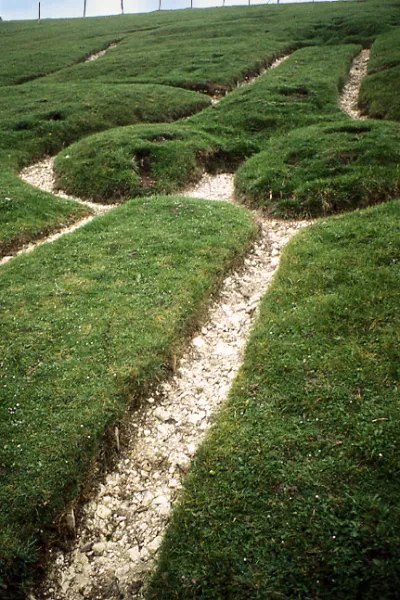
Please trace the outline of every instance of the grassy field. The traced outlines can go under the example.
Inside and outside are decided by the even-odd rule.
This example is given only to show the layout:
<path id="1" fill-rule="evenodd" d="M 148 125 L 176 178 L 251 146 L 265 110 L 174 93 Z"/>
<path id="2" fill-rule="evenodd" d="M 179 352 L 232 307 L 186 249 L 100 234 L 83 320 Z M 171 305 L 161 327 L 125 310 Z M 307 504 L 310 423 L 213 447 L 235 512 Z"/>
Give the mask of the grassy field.
<path id="1" fill-rule="evenodd" d="M 386 0 L 384 6 L 375 0 L 370 0 L 361 6 L 356 3 L 322 3 L 300 5 L 240 7 L 213 10 L 170 12 L 80 20 L 44 20 L 39 28 L 35 22 L 2 22 L 0 30 L 3 52 L 0 58 L 0 120 L 4 135 L 0 141 L 0 170 L 11 164 L 13 171 L 45 154 L 55 154 L 65 146 L 94 132 L 121 125 L 148 122 L 170 121 L 198 111 L 208 105 L 205 97 L 185 95 L 179 87 L 214 92 L 233 88 L 238 80 L 257 72 L 277 56 L 305 46 L 320 47 L 342 44 L 371 45 L 378 36 L 399 25 L 397 3 Z M 206 132 L 219 135 L 224 146 L 225 168 L 261 149 L 266 137 L 298 111 L 305 116 L 308 110 L 312 121 L 317 117 L 315 102 L 302 96 L 297 103 L 291 93 L 284 103 L 281 92 L 256 87 L 250 100 L 244 92 L 235 106 L 228 102 L 193 123 L 195 130 L 205 128 Z M 16 247 L 28 238 L 35 239 L 44 231 L 59 227 L 59 218 L 50 219 L 44 207 L 42 211 L 32 205 L 32 194 L 26 190 L 20 198 L 25 204 L 26 223 L 21 218 L 21 214 L 0 213 L 2 233 L 10 222 L 20 223 L 20 232 L 14 226 L 11 247 Z M 340 85 L 347 68 L 332 64 L 332 77 L 327 76 L 321 65 L 315 65 L 315 75 Z M 83 63 L 89 54 L 106 47 L 117 41 L 117 46 L 96 62 Z M 332 88 L 316 92 L 320 102 L 318 110 L 324 111 L 322 96 L 335 94 Z M 75 212 L 70 205 L 64 205 L 62 209 L 71 221 Z M 166 84 L 164 88 L 144 87 L 138 84 Z M 263 110 L 272 111 L 270 118 L 259 114 Z M 270 104 L 266 105 L 263 93 L 270 94 Z M 59 202 L 50 212 L 59 211 Z M 282 109 L 285 119 L 278 118 Z"/>
<path id="2" fill-rule="evenodd" d="M 246 353 L 245 363 L 216 425 L 198 453 L 179 506 L 175 510 L 148 599 L 260 599 L 283 598 L 393 600 L 398 597 L 400 538 L 399 492 L 399 399 L 400 205 L 399 201 L 318 223 L 293 241 L 286 251 L 273 287 L 264 299 L 262 311 Z"/>
<path id="3" fill-rule="evenodd" d="M 36 552 L 43 528 L 49 527 L 68 501 L 76 499 L 89 464 L 96 454 L 107 428 L 131 404 L 138 403 L 139 398 L 169 372 L 189 333 L 194 329 L 210 295 L 237 255 L 245 251 L 256 231 L 251 216 L 245 210 L 228 205 L 162 197 L 128 203 L 73 234 L 36 250 L 34 254 L 18 258 L 2 269 L 0 298 L 1 314 L 1 397 L 0 522 L 0 582 L 5 569 L 17 573 L 37 558 Z"/>
<path id="4" fill-rule="evenodd" d="M 57 181 L 68 190 L 99 201 L 128 200 L 125 205 L 74 234 L 4 266 L 0 273 L 1 338 L 0 575 L 0 593 L 15 600 L 46 536 L 68 502 L 76 498 L 108 427 L 168 372 L 226 270 L 248 246 L 256 231 L 247 209 L 152 195 L 180 189 L 206 171 L 234 170 L 244 162 L 235 182 L 244 200 L 266 207 L 271 199 L 280 214 L 319 214 L 357 208 L 398 194 L 398 126 L 394 123 L 351 124 L 336 104 L 354 56 L 373 44 L 372 61 L 362 94 L 363 107 L 376 117 L 397 121 L 399 0 L 360 1 L 162 12 L 101 19 L 0 23 L 0 255 L 81 217 L 88 210 L 37 191 L 18 180 L 18 170 L 46 155 L 56 155 Z M 166 598 L 359 598 L 391 600 L 398 593 L 397 485 L 395 480 L 398 376 L 398 203 L 323 221 L 292 243 L 253 337 L 244 368 L 219 423 L 201 451 L 166 542 L 149 597 Z M 237 83 L 287 52 L 294 52 L 286 62 L 245 88 L 235 89 Z M 97 61 L 85 64 L 88 55 L 113 43 L 118 45 Z M 222 94 L 232 91 L 213 107 L 207 94 Z"/>
<path id="5" fill-rule="evenodd" d="M 311 124 L 340 118 L 343 114 L 338 107 L 338 93 L 344 83 L 353 58 L 360 50 L 359 46 L 346 45 L 326 48 L 308 48 L 297 51 L 280 67 L 261 77 L 251 85 L 232 92 L 217 105 L 185 120 L 184 127 L 177 123 L 171 127 L 160 126 L 123 128 L 105 132 L 97 136 L 83 139 L 60 154 L 56 162 L 56 172 L 62 187 L 71 193 L 97 200 L 152 193 L 156 190 L 164 193 L 180 189 L 197 177 L 204 168 L 231 168 L 247 156 L 263 149 L 272 134 Z"/>

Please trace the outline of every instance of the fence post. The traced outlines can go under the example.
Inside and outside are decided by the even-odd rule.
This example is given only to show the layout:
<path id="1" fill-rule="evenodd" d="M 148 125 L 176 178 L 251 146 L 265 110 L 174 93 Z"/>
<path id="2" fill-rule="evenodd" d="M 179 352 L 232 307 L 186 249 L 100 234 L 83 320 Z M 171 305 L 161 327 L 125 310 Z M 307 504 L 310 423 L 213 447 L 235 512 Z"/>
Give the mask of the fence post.
<path id="1" fill-rule="evenodd" d="M 84 4 L 83 17 L 84 19 L 86 16 L 86 1 L 88 0 L 84 0 Z"/>
<path id="2" fill-rule="evenodd" d="M 41 5 L 40 0 L 39 0 L 38 5 L 38 24 L 40 24 L 41 20 Z"/>

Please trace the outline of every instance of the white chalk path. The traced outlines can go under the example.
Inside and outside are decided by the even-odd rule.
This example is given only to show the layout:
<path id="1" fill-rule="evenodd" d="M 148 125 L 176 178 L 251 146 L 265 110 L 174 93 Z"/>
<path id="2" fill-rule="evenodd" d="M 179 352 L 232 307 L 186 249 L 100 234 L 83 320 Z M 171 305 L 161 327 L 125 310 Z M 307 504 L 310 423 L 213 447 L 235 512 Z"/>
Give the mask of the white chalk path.
<path id="1" fill-rule="evenodd" d="M 54 158 L 48 157 L 41 161 L 22 170 L 20 174 L 21 179 L 27 183 L 41 190 L 52 194 L 60 198 L 86 206 L 95 214 L 81 219 L 71 225 L 63 227 L 54 233 L 42 239 L 37 240 L 23 246 L 17 251 L 0 259 L 0 266 L 4 265 L 17 256 L 31 252 L 41 245 L 53 242 L 65 235 L 73 232 L 91 222 L 96 216 L 104 214 L 117 206 L 116 204 L 103 205 L 92 202 L 82 200 L 73 196 L 68 195 L 55 189 L 54 166 Z"/>
<path id="2" fill-rule="evenodd" d="M 129 423 L 128 440 L 115 470 L 107 476 L 91 500 L 83 509 L 83 515 L 77 530 L 75 544 L 70 552 L 52 549 L 51 568 L 43 587 L 30 599 L 53 600 L 115 600 L 122 598 L 143 598 L 146 582 L 153 570 L 159 547 L 167 525 L 172 505 L 181 487 L 183 477 L 190 468 L 190 462 L 222 405 L 226 400 L 230 387 L 241 365 L 243 352 L 256 317 L 260 300 L 267 290 L 278 266 L 281 251 L 290 238 L 311 222 L 293 222 L 262 219 L 260 237 L 245 260 L 242 269 L 228 276 L 223 284 L 219 300 L 210 308 L 209 319 L 194 338 L 178 366 L 176 374 L 170 382 L 163 383 Z M 198 185 L 185 192 L 186 196 L 233 202 L 233 175 L 221 174 L 216 176 L 206 175 Z"/>
<path id="3" fill-rule="evenodd" d="M 178 366 L 176 374 L 170 382 L 163 383 L 152 397 L 148 399 L 129 425 L 129 441 L 114 471 L 108 475 L 91 502 L 85 506 L 73 550 L 69 553 L 53 550 L 52 569 L 39 598 L 55 600 L 142 598 L 146 581 L 153 570 L 157 553 L 168 522 L 171 506 L 177 495 L 192 458 L 221 406 L 225 402 L 231 385 L 240 367 L 248 336 L 256 318 L 259 302 L 267 290 L 278 266 L 281 250 L 298 230 L 310 224 L 310 222 L 263 220 L 261 224 L 261 236 L 246 259 L 242 269 L 228 276 L 223 284 L 219 300 L 211 307 L 208 321 L 196 335 Z M 198 185 L 184 194 L 188 196 L 233 202 L 233 175 L 208 176 Z"/>
<path id="4" fill-rule="evenodd" d="M 361 51 L 359 55 L 354 60 L 351 67 L 348 80 L 341 93 L 339 104 L 342 110 L 348 114 L 352 118 L 356 120 L 363 120 L 367 118 L 366 116 L 362 115 L 358 107 L 358 103 L 359 93 L 362 81 L 366 77 L 368 70 L 368 66 L 370 55 L 370 51 L 366 49 Z"/>
<path id="5" fill-rule="evenodd" d="M 82 200 L 76 197 L 68 195 L 61 191 L 55 189 L 54 164 L 54 158 L 48 157 L 36 163 L 23 169 L 20 174 L 21 179 L 27 183 L 37 188 L 61 198 L 79 203 L 86 206 L 92 210 L 95 215 L 100 215 L 116 207 L 118 205 L 103 205 L 96 203 Z M 28 244 L 16 251 L 0 259 L 0 266 L 4 265 L 16 256 L 33 251 L 37 247 L 46 243 L 50 243 L 62 236 L 73 232 L 91 221 L 94 217 L 88 217 L 77 222 L 69 226 L 64 227 L 53 234 Z M 261 71 L 259 75 L 253 77 L 247 78 L 242 82 L 238 82 L 238 86 L 248 85 L 267 71 L 276 68 L 291 55 L 287 55 L 276 59 L 272 64 Z M 117 47 L 116 43 L 109 45 L 106 49 L 91 55 L 87 58 L 86 62 L 90 62 L 99 58 L 111 49 Z M 214 103 L 218 102 L 220 98 L 213 98 Z"/>

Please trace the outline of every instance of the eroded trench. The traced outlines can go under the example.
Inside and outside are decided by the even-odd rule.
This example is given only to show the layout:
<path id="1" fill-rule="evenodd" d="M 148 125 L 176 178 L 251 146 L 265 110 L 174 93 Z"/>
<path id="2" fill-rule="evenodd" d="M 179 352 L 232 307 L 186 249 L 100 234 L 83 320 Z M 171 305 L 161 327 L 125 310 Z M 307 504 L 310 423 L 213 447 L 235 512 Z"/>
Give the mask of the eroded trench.
<path id="1" fill-rule="evenodd" d="M 31 593 L 30 600 L 111 600 L 125 598 L 144 598 L 146 582 L 153 569 L 173 504 L 179 494 L 184 476 L 190 468 L 191 460 L 228 395 L 230 387 L 240 367 L 246 342 L 257 315 L 260 300 L 267 290 L 278 266 L 282 249 L 299 230 L 309 225 L 310 221 L 282 221 L 267 219 L 257 216 L 260 226 L 260 235 L 239 271 L 232 273 L 225 279 L 217 302 L 210 307 L 208 320 L 192 340 L 172 379 L 162 384 L 127 424 L 127 440 L 115 467 L 93 493 L 91 501 L 84 505 L 79 524 L 75 527 L 73 510 L 67 514 L 68 523 L 75 529 L 75 539 L 71 549 L 66 551 L 53 547 L 49 552 L 49 572 L 41 588 Z M 234 202 L 233 174 L 210 175 L 206 174 L 198 185 L 183 192 L 183 196 L 221 201 Z M 367 60 L 365 51 L 354 61 L 348 84 L 343 91 L 339 105 L 354 118 L 360 118 L 353 113 Z M 52 192 L 54 183 L 51 158 L 22 172 L 23 180 Z M 115 444 L 119 446 L 118 430 Z M 46 178 L 46 188 L 41 187 Z"/>

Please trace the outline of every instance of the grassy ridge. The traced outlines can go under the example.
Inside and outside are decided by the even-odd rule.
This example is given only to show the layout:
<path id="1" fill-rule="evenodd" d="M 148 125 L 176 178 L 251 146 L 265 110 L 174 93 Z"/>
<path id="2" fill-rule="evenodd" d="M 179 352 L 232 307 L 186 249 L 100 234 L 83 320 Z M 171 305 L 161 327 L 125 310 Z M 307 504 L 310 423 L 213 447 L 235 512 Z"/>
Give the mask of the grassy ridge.
<path id="1" fill-rule="evenodd" d="M 205 166 L 227 166 L 263 148 L 272 134 L 340 117 L 342 113 L 337 106 L 338 91 L 343 85 L 352 60 L 361 47 L 353 45 L 335 47 L 304 49 L 298 51 L 276 69 L 267 73 L 250 85 L 233 92 L 218 104 L 188 119 L 181 125 L 122 128 L 81 140 L 60 154 L 56 162 L 56 171 L 61 187 L 74 194 L 101 200 L 160 192 L 170 192 L 181 188 L 197 177 Z"/>
<path id="2" fill-rule="evenodd" d="M 89 208 L 73 202 L 67 202 L 51 195 L 40 191 L 25 184 L 10 171 L 0 172 L 0 257 L 7 255 L 25 244 L 44 237 L 56 229 L 64 227 L 92 213 Z"/>
<path id="3" fill-rule="evenodd" d="M 263 149 L 271 135 L 340 117 L 342 113 L 338 107 L 338 95 L 345 82 L 353 59 L 360 49 L 358 45 L 345 45 L 328 47 L 306 48 L 296 51 L 279 67 L 266 73 L 249 86 L 241 88 L 222 100 L 218 105 L 188 119 L 188 123 L 209 133 L 220 136 L 225 140 L 226 154 L 243 158 Z"/>
<path id="4" fill-rule="evenodd" d="M 95 132 L 114 127 L 144 122 L 168 122 L 183 118 L 203 109 L 210 105 L 210 100 L 204 95 L 160 85 L 112 85 L 97 83 L 86 84 L 80 83 L 56 84 L 34 82 L 15 87 L 0 88 L 0 101 L 2 105 L 0 116 L 0 128 L 14 133 L 14 147 L 28 149 L 29 155 L 26 160 L 48 153 L 54 153 L 76 140 Z M 7 143 L 1 146 L 7 149 Z"/>
<path id="5" fill-rule="evenodd" d="M 246 353 L 245 364 L 235 384 L 228 403 L 198 456 L 186 482 L 183 498 L 172 519 L 148 598 L 160 599 L 287 598 L 391 600 L 398 597 L 400 516 L 397 501 L 400 491 L 398 475 L 399 455 L 399 310 L 400 268 L 399 201 L 319 223 L 297 238 L 286 251 L 276 280 L 263 302 L 262 312 Z"/>
<path id="6" fill-rule="evenodd" d="M 4 135 L 0 141 L 0 161 L 3 169 L 10 164 L 14 170 L 46 153 L 55 154 L 63 146 L 91 133 L 114 126 L 141 122 L 177 119 L 206 106 L 206 99 L 175 94 L 167 88 L 125 85 L 139 82 L 171 85 L 210 91 L 230 89 L 243 76 L 256 72 L 277 55 L 306 45 L 316 46 L 354 43 L 368 45 L 378 36 L 400 22 L 396 2 L 379 2 L 371 0 L 361 6 L 356 3 L 330 3 L 296 6 L 227 7 L 223 10 L 181 11 L 100 19 L 45 21 L 39 26 L 34 22 L 2 23 L 0 29 L 3 53 L 0 59 L 1 108 L 0 119 Z M 293 96 L 286 98 L 292 109 L 273 93 L 270 98 L 284 114 L 283 120 L 274 110 L 268 118 L 259 113 L 272 108 L 264 103 L 262 87 L 258 96 L 254 93 L 252 102 L 242 94 L 239 107 L 227 104 L 207 114 L 194 128 L 204 127 L 207 132 L 220 136 L 229 163 L 259 151 L 272 130 L 285 126 L 286 119 L 296 126 L 294 115 L 297 110 L 304 118 L 308 110 L 315 117 L 315 106 L 309 97 L 296 104 Z M 26 191 L 19 199 L 25 199 L 26 223 L 19 213 L 0 216 L 3 231 L 9 221 L 21 222 L 21 232 L 16 231 L 11 244 L 17 245 L 31 235 L 31 240 L 51 228 L 51 219 L 46 213 L 49 197 L 42 207 L 42 223 L 37 209 L 31 206 L 32 194 Z M 91 53 L 109 45 L 113 41 L 119 41 L 119 45 L 97 61 L 84 64 L 84 59 Z M 38 77 L 38 81 L 27 85 L 15 85 Z M 10 175 L 6 173 L 2 188 L 8 183 Z M 63 205 L 64 214 L 72 208 L 68 205 Z M 53 226 L 59 225 L 56 217 Z"/>
<path id="7" fill-rule="evenodd" d="M 85 139 L 59 154 L 55 163 L 55 169 L 58 185 L 68 192 L 97 201 L 114 201 L 136 196 L 151 195 L 155 193 L 172 193 L 186 184 L 199 178 L 207 161 L 212 159 L 213 154 L 217 153 L 221 146 L 216 138 L 182 124 L 149 125 L 119 128 Z"/>
<path id="8" fill-rule="evenodd" d="M 172 121 L 207 107 L 210 102 L 208 98 L 194 92 L 157 85 L 107 85 L 94 83 L 89 85 L 77 84 L 44 84 L 34 82 L 14 87 L 0 87 L 0 128 L 5 132 L 0 141 L 0 256 L 28 241 L 41 237 L 59 227 L 62 222 L 67 223 L 88 212 L 86 209 L 42 193 L 22 183 L 16 175 L 17 170 L 46 154 L 53 154 L 77 139 L 94 132 L 118 126 L 147 121 Z"/>
<path id="9" fill-rule="evenodd" d="M 387 119 L 396 121 L 400 121 L 400 102 L 398 92 L 400 81 L 400 29 L 394 29 L 394 30 L 377 38 L 371 49 L 371 56 L 369 65 L 367 78 L 363 81 L 360 92 L 359 103 L 363 110 L 372 118 Z"/>
<path id="10" fill-rule="evenodd" d="M 237 172 L 235 179 L 236 194 L 250 206 L 260 208 L 273 215 L 287 217 L 314 217 L 352 210 L 383 202 L 399 195 L 400 189 L 400 152 L 397 142 L 400 135 L 400 126 L 394 123 L 356 122 L 347 120 L 333 123 L 327 126 L 315 126 L 296 130 L 285 136 L 271 138 L 268 149 L 247 161 Z"/>
<path id="11" fill-rule="evenodd" d="M 162 197 L 128 203 L 66 238 L 36 250 L 34 254 L 17 258 L 3 268 L 0 281 L 1 333 L 1 363 L 0 480 L 0 577 L 18 571 L 35 558 L 40 533 L 72 498 L 76 497 L 90 461 L 95 455 L 105 430 L 129 404 L 136 403 L 142 390 L 148 389 L 166 375 L 186 336 L 193 328 L 211 293 L 238 253 L 244 252 L 256 230 L 251 218 L 244 210 L 229 205 Z"/>

